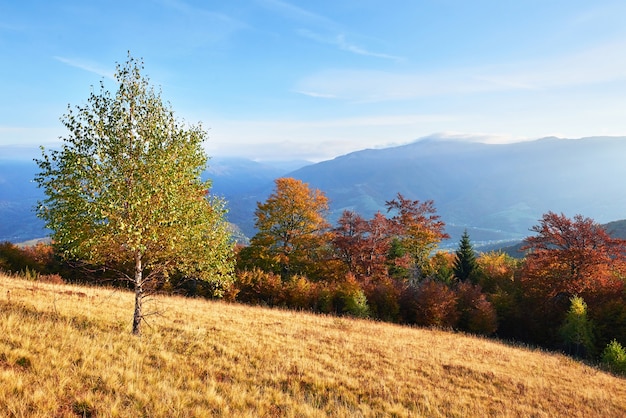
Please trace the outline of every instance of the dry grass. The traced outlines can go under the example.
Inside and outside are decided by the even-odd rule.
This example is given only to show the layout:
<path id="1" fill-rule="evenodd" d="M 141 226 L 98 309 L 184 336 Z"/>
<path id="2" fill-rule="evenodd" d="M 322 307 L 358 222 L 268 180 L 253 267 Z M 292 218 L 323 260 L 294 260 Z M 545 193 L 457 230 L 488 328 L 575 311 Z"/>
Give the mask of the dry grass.
<path id="1" fill-rule="evenodd" d="M 512 347 L 485 340 L 444 332 L 408 328 L 386 324 L 170 297 L 157 298 L 148 306 L 162 312 L 152 317 L 141 338 L 130 336 L 133 294 L 105 289 L 46 284 L 0 277 L 0 411 L 11 417 L 119 416 L 123 417 L 284 416 L 292 417 L 315 416 L 542 417 L 626 417 L 626 381 L 573 361 L 566 357 Z"/>

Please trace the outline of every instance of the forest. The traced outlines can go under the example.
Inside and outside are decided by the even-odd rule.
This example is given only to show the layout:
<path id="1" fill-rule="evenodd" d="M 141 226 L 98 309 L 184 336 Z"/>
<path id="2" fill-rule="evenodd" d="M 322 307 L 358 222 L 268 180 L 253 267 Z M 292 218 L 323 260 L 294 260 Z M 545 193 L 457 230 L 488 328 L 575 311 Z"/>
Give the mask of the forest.
<path id="1" fill-rule="evenodd" d="M 222 298 L 227 301 L 337 315 L 346 315 L 415 326 L 448 329 L 542 347 L 592 361 L 602 360 L 617 372 L 626 372 L 626 355 L 623 348 L 626 343 L 626 241 L 612 237 L 596 222 L 579 214 L 572 218 L 550 212 L 543 215 L 524 242 L 525 258 L 517 259 L 498 251 L 477 254 L 466 231 L 454 252 L 443 252 L 437 245 L 447 237 L 444 221 L 436 214 L 435 202 L 411 200 L 398 194 L 386 203 L 387 213 L 378 212 L 370 219 L 346 210 L 334 226 L 325 219 L 329 201 L 322 191 L 309 188 L 308 184 L 292 178 L 280 178 L 275 181 L 275 189 L 265 202 L 258 202 L 255 217 L 256 232 L 248 246 L 235 246 L 233 256 L 236 267 L 233 280 L 216 283 L 178 272 L 146 289 L 150 292 L 182 294 L 191 297 Z M 0 245 L 0 270 L 43 281 L 102 284 L 128 287 L 128 281 L 120 280 L 115 268 L 102 269 L 95 265 L 66 260 L 58 254 L 56 245 L 42 244 L 22 247 L 6 242 Z"/>

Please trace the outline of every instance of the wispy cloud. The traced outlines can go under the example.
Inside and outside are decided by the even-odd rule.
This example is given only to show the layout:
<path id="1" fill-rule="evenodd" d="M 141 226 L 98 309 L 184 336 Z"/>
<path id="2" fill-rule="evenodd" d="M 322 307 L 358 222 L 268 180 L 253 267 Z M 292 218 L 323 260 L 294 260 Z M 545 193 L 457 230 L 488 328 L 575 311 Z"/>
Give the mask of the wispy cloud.
<path id="1" fill-rule="evenodd" d="M 285 18 L 291 20 L 295 21 L 302 25 L 313 26 L 319 29 L 323 32 L 332 33 L 338 33 L 335 35 L 323 35 L 316 31 L 309 29 L 300 29 L 296 32 L 301 36 L 319 43 L 333 46 L 343 51 L 359 55 L 399 61 L 404 58 L 388 54 L 373 51 L 349 41 L 341 29 L 342 25 L 325 16 L 310 11 L 281 0 L 258 0 L 258 2 L 266 8 L 275 11 Z"/>
<path id="2" fill-rule="evenodd" d="M 529 91 L 578 86 L 626 79 L 626 41 L 602 45 L 572 54 L 518 63 L 506 63 L 478 68 L 452 68 L 430 73 L 340 69 L 336 70 L 324 70 L 304 78 L 294 87 L 294 91 L 303 92 L 310 96 L 338 98 L 353 101 L 369 102 L 399 100 L 455 94 L 468 94 L 488 92 L 523 90 Z"/>
<path id="3" fill-rule="evenodd" d="M 332 99 L 337 98 L 337 97 L 331 94 L 326 94 L 314 92 L 293 90 L 295 91 L 293 92 L 300 94 L 311 97 L 316 98 Z"/>
<path id="4" fill-rule="evenodd" d="M 264 7 L 279 13 L 284 17 L 288 19 L 298 21 L 302 23 L 311 23 L 336 26 L 336 23 L 324 16 L 315 13 L 287 2 L 279 0 L 258 0 L 258 3 Z"/>
<path id="5" fill-rule="evenodd" d="M 317 42 L 335 46 L 341 50 L 360 55 L 386 59 L 397 61 L 401 61 L 404 59 L 397 56 L 375 52 L 368 50 L 348 41 L 344 34 L 339 34 L 333 37 L 328 36 L 324 36 L 307 29 L 302 29 L 298 31 L 299 35 Z"/>
<path id="6" fill-rule="evenodd" d="M 58 56 L 54 56 L 54 59 L 69 66 L 93 73 L 105 78 L 114 79 L 114 72 L 110 70 L 104 68 L 97 64 L 90 61 L 86 61 L 81 59 L 75 59 L 62 57 Z"/>
<path id="7" fill-rule="evenodd" d="M 209 10 L 192 5 L 187 2 L 180 0 L 159 0 L 160 3 L 182 14 L 192 21 L 199 19 L 212 25 L 205 29 L 215 30 L 214 24 L 218 24 L 223 29 L 221 30 L 234 31 L 246 27 L 246 24 L 226 14 Z"/>

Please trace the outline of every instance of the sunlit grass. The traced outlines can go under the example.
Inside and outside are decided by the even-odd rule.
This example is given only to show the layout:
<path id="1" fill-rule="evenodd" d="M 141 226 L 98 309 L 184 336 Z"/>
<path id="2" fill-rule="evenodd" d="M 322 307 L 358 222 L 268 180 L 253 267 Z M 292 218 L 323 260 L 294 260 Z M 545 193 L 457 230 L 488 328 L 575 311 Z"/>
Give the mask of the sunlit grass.
<path id="1" fill-rule="evenodd" d="M 458 417 L 476 416 L 605 417 L 626 416 L 626 381 L 562 356 L 508 346 L 491 341 L 445 332 L 409 328 L 388 324 L 173 297 L 157 297 L 146 307 L 154 313 L 140 338 L 131 335 L 133 295 L 119 290 L 57 285 L 0 277 L 0 410 L 4 416 L 24 417 L 103 416 L 135 417 L 270 416 L 401 416 Z"/>

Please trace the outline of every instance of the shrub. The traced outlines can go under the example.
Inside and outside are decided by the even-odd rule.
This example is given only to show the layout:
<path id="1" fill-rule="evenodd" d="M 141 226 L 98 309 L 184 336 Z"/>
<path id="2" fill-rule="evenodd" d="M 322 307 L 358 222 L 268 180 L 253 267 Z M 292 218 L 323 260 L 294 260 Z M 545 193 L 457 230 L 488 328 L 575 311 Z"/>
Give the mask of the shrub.
<path id="1" fill-rule="evenodd" d="M 594 306 L 593 311 L 589 310 L 589 315 L 593 321 L 594 325 L 594 333 L 597 352 L 602 352 L 602 349 L 614 339 L 618 341 L 626 342 L 626 296 L 610 300 L 600 305 Z"/>
<path id="2" fill-rule="evenodd" d="M 279 275 L 262 271 L 258 269 L 249 271 L 245 270 L 238 273 L 234 285 L 237 289 L 237 300 L 244 303 L 260 305 L 275 306 L 280 305 L 284 302 L 283 295 L 283 284 Z"/>
<path id="3" fill-rule="evenodd" d="M 490 335 L 494 333 L 497 329 L 497 315 L 495 309 L 482 292 L 480 286 L 474 285 L 468 282 L 458 283 L 457 290 L 458 303 L 457 308 L 460 314 L 458 325 L 459 329 L 472 333 Z"/>
<path id="4" fill-rule="evenodd" d="M 325 313 L 332 313 L 340 315 L 346 315 L 358 317 L 369 317 L 369 308 L 365 294 L 353 276 L 349 275 L 344 281 L 331 283 L 325 282 L 326 284 L 320 293 L 320 310 Z"/>
<path id="5" fill-rule="evenodd" d="M 584 300 L 580 296 L 575 296 L 570 299 L 571 305 L 566 317 L 559 331 L 564 342 L 568 353 L 580 357 L 590 357 L 593 352 L 592 323 L 587 317 L 587 306 Z"/>
<path id="6" fill-rule="evenodd" d="M 459 318 L 459 314 L 457 308 L 457 299 L 456 295 L 446 284 L 430 280 L 426 280 L 419 285 L 415 296 L 417 305 L 415 323 L 422 326 L 433 326 L 447 328 L 451 328 L 455 327 Z"/>
<path id="7" fill-rule="evenodd" d="M 317 283 L 309 281 L 305 276 L 293 276 L 288 282 L 284 283 L 285 302 L 288 307 L 294 309 L 298 309 L 317 310 L 319 298 L 319 291 Z"/>
<path id="8" fill-rule="evenodd" d="M 370 309 L 370 313 L 372 317 L 385 321 L 396 322 L 400 320 L 400 289 L 392 279 L 387 277 L 364 283 L 363 290 L 367 299 Z"/>
<path id="9" fill-rule="evenodd" d="M 617 373 L 626 374 L 626 351 L 618 341 L 614 340 L 608 344 L 604 350 L 602 357 L 602 361 L 608 369 L 612 371 Z"/>

